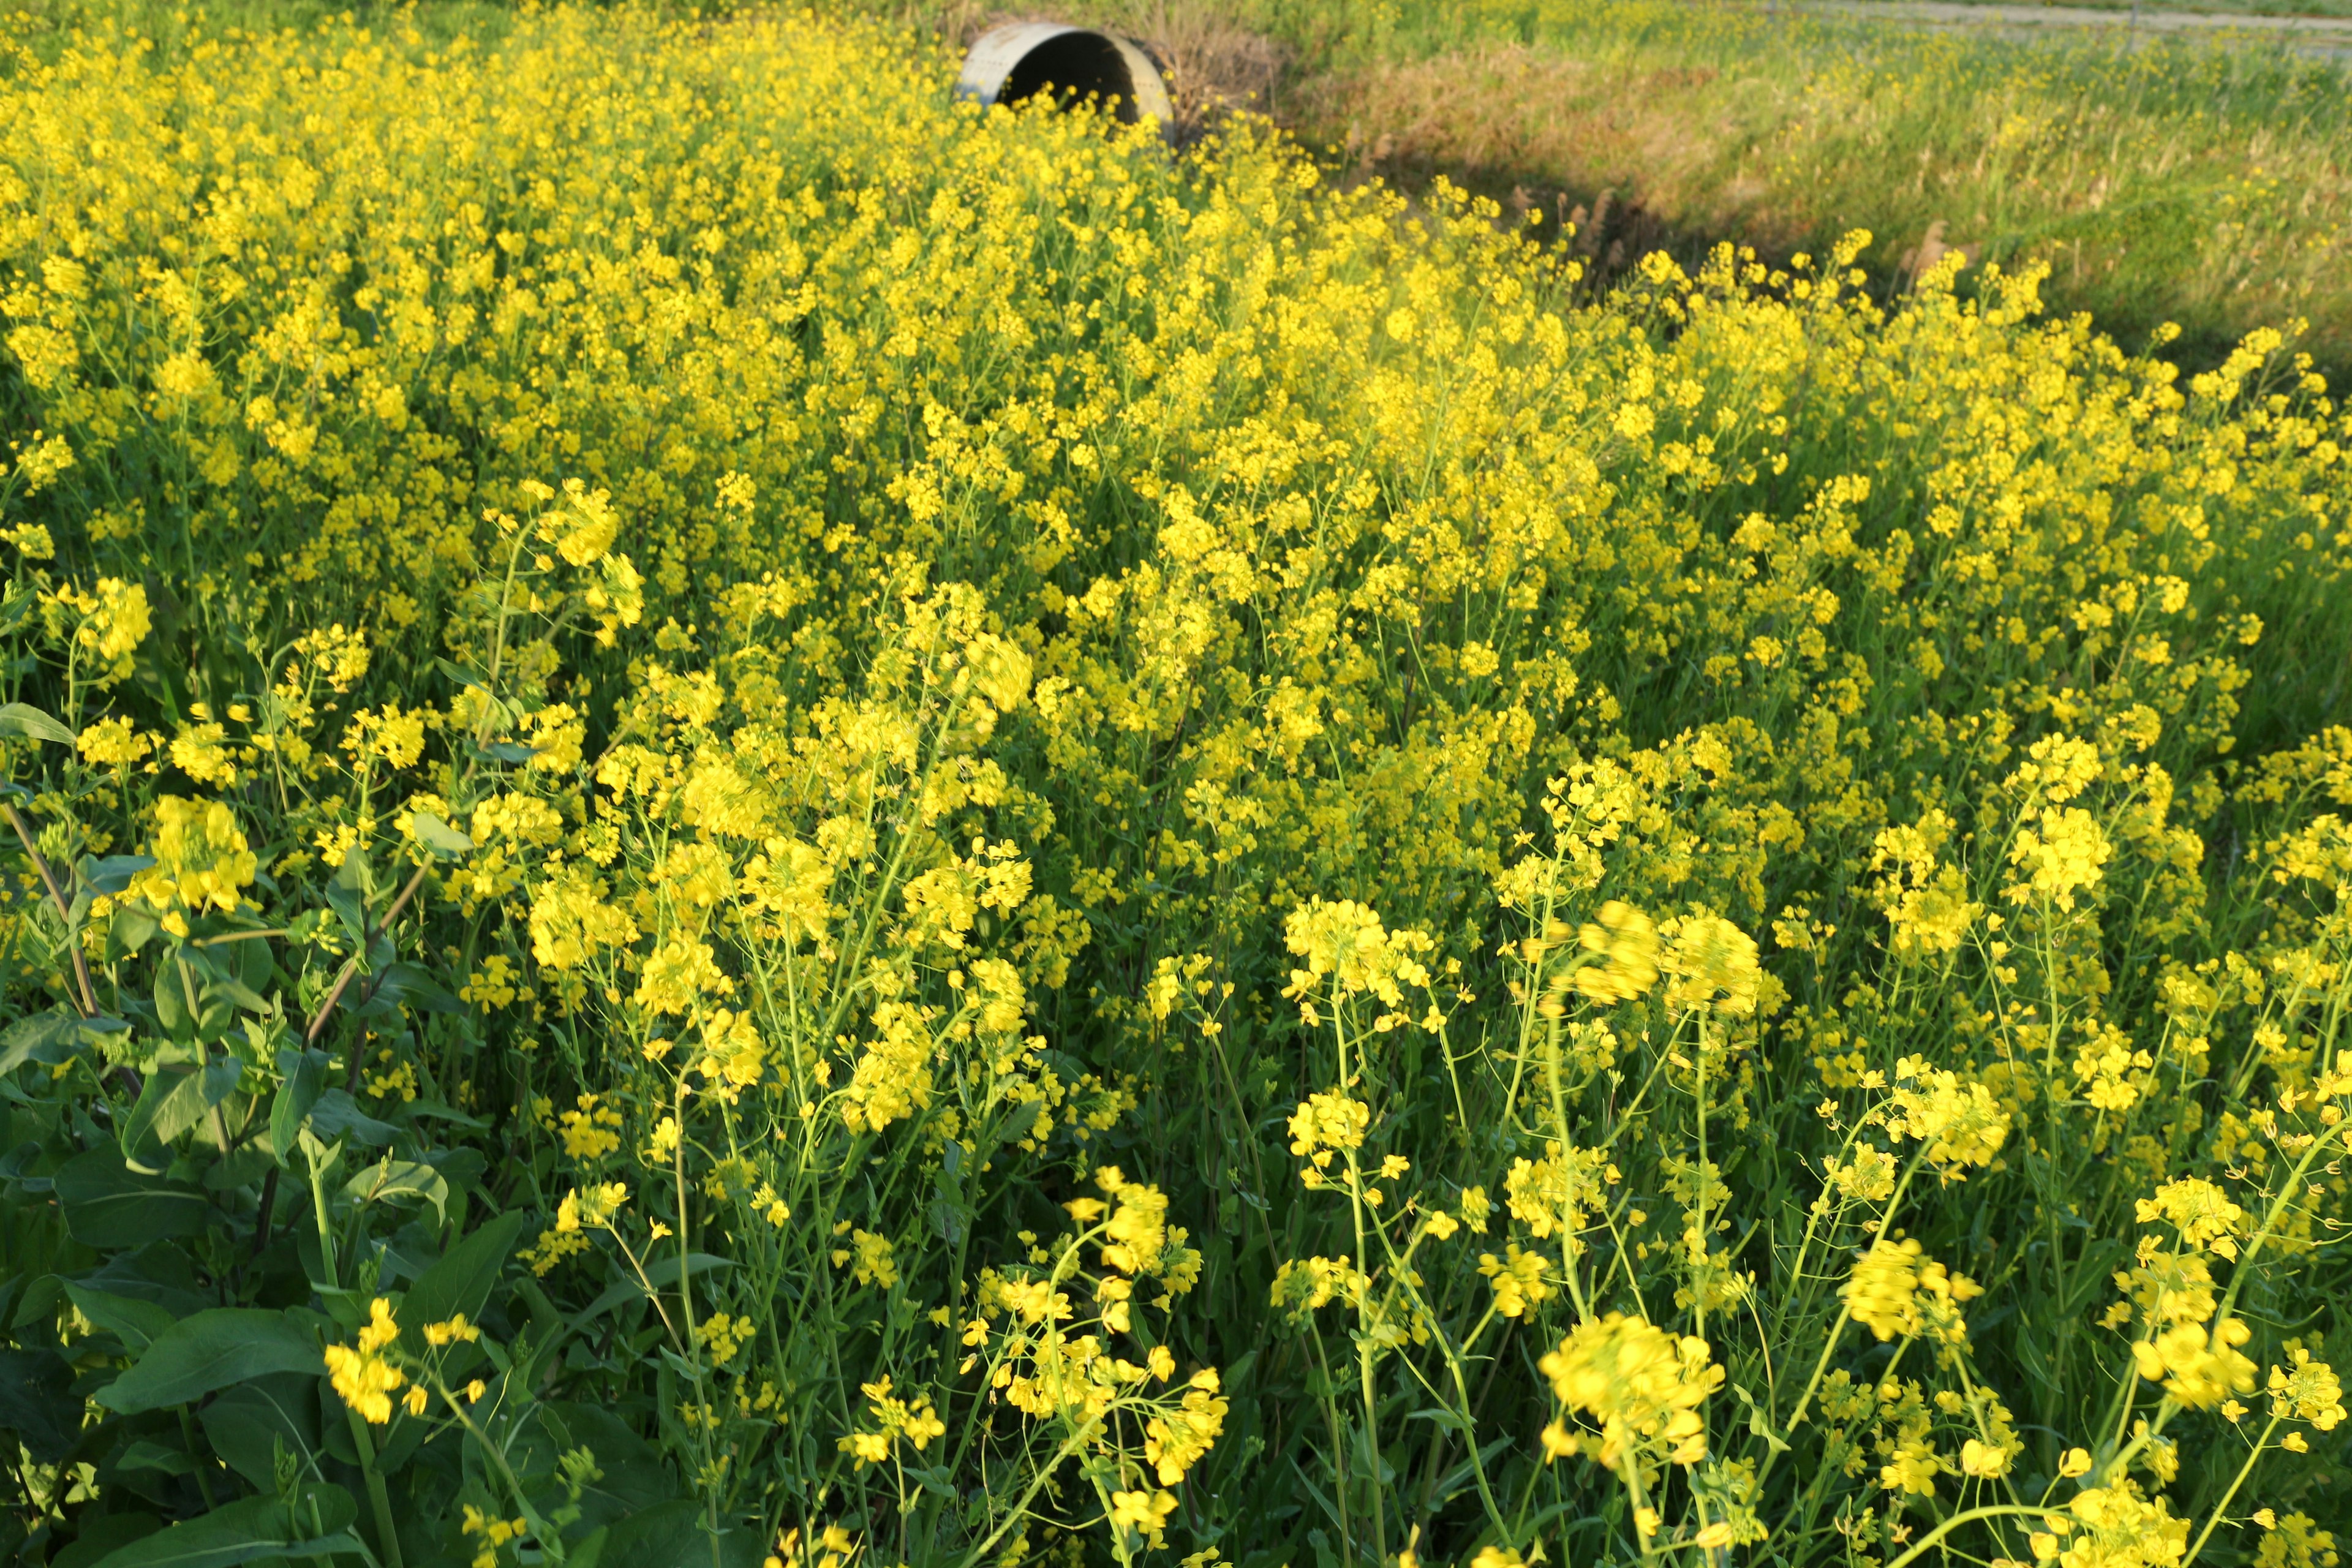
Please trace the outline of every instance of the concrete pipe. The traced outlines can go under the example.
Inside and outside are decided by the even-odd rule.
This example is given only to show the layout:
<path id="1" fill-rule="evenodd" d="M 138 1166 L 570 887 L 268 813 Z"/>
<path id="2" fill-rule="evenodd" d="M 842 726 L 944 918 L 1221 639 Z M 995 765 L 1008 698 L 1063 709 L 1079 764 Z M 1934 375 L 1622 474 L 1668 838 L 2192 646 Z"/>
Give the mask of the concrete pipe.
<path id="1" fill-rule="evenodd" d="M 1139 46 L 1122 37 L 1055 23 L 1032 22 L 1002 26 L 979 37 L 968 53 L 957 88 L 957 96 L 984 104 L 1014 104 L 1043 94 L 1065 109 L 1093 97 L 1123 124 L 1150 119 L 1167 135 L 1174 124 L 1173 106 L 1159 68 Z"/>

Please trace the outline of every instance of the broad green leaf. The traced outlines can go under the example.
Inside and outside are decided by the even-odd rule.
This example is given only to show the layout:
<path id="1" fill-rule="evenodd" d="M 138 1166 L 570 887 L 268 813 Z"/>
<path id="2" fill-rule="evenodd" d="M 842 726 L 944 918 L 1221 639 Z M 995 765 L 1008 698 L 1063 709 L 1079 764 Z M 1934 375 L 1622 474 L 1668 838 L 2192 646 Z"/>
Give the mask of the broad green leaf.
<path id="1" fill-rule="evenodd" d="M 126 891 L 133 879 L 157 864 L 153 857 L 132 855 L 97 858 L 86 858 L 77 864 L 76 871 L 80 879 L 96 892 L 117 896 Z"/>
<path id="2" fill-rule="evenodd" d="M 647 1300 L 644 1285 L 633 1275 L 627 1276 L 604 1291 L 577 1317 L 576 1323 L 583 1325 L 617 1304 L 635 1300 Z M 676 1285 L 679 1276 L 679 1258 L 671 1253 L 646 1264 L 646 1278 L 657 1291 Z M 698 1277 L 734 1268 L 731 1259 L 697 1253 L 688 1255 L 689 1275 Z"/>
<path id="3" fill-rule="evenodd" d="M 0 705 L 0 735 L 16 735 L 40 742 L 47 742 L 72 747 L 78 740 L 73 731 L 42 710 L 19 702 Z"/>
<path id="4" fill-rule="evenodd" d="M 247 994 L 258 998 L 270 986 L 274 966 L 268 938 L 254 938 L 230 944 L 231 967 Z M 263 998 L 253 1004 L 256 1011 L 266 1010 L 268 1002 Z"/>
<path id="5" fill-rule="evenodd" d="M 245 983 L 241 975 L 231 973 L 218 973 L 204 994 L 208 1001 L 217 997 L 225 998 L 236 1007 L 257 1013 L 267 1011 L 268 1000 Z M 245 943 L 238 945 L 250 946 L 256 944 Z"/>
<path id="6" fill-rule="evenodd" d="M 164 960 L 159 965 L 152 995 L 152 1004 L 161 1028 L 174 1038 L 184 1039 L 194 1026 L 194 1011 L 178 965 L 169 961 L 168 949 Z"/>
<path id="7" fill-rule="evenodd" d="M 422 846 L 438 858 L 455 859 L 473 851 L 477 847 L 469 837 L 455 828 L 440 816 L 430 813 L 418 812 L 412 816 L 414 837 Z"/>
<path id="8" fill-rule="evenodd" d="M 202 1094 L 207 1108 L 223 1103 L 235 1094 L 242 1082 L 245 1065 L 235 1056 L 223 1056 L 209 1061 L 203 1071 Z"/>
<path id="9" fill-rule="evenodd" d="M 320 1094 L 309 1113 L 310 1129 L 321 1142 L 330 1142 L 347 1138 L 355 1142 L 375 1146 L 388 1145 L 394 1139 L 395 1129 L 362 1112 L 347 1090 L 332 1088 Z"/>
<path id="10" fill-rule="evenodd" d="M 70 1058 L 77 1042 L 81 1021 L 70 1011 L 59 1008 L 20 1018 L 0 1033 L 0 1074 L 5 1074 L 30 1060 L 53 1066 Z"/>
<path id="11" fill-rule="evenodd" d="M 712 1540 L 705 1528 L 705 1511 L 699 1501 L 680 1498 L 656 1504 L 604 1528 L 602 1545 L 591 1561 L 583 1552 L 579 1559 L 604 1568 L 710 1568 L 716 1561 L 717 1568 L 755 1568 L 763 1556 L 764 1538 L 759 1531 L 739 1527 L 721 1532 L 714 1555 Z"/>
<path id="12" fill-rule="evenodd" d="M 53 1174 L 53 1189 L 61 1205 L 68 1233 L 83 1244 L 106 1250 L 137 1247 L 159 1239 L 201 1234 L 207 1222 L 211 1205 L 201 1193 L 182 1184 L 131 1172 L 120 1151 L 110 1146 L 93 1149 L 67 1162 Z"/>
<path id="13" fill-rule="evenodd" d="M 275 1489 L 275 1454 L 279 1446 L 299 1460 L 314 1455 L 320 1447 L 319 1405 L 315 1380 L 293 1374 L 274 1374 L 247 1381 L 226 1390 L 205 1405 L 200 1419 L 214 1452 L 257 1489 Z"/>
<path id="14" fill-rule="evenodd" d="M 355 848 L 348 851 L 326 889 L 326 901 L 340 920 L 350 941 L 356 946 L 367 941 L 368 926 L 365 901 L 373 881 L 364 852 Z"/>
<path id="15" fill-rule="evenodd" d="M 272 1104 L 269 1122 L 272 1146 L 282 1164 L 296 1143 L 296 1136 L 323 1091 L 330 1058 L 326 1052 L 313 1048 L 296 1053 L 289 1049 L 279 1053 L 278 1065 L 285 1078 Z"/>
<path id="16" fill-rule="evenodd" d="M 120 1296 L 70 1280 L 64 1285 L 65 1292 L 89 1321 L 100 1329 L 115 1332 L 133 1356 L 145 1352 L 152 1342 L 177 1322 L 174 1313 L 153 1302 Z"/>
<path id="17" fill-rule="evenodd" d="M 92 1517 L 85 1511 L 79 1521 L 79 1530 L 74 1541 L 50 1559 L 49 1568 L 91 1568 L 108 1554 L 131 1542 L 151 1535 L 163 1527 L 162 1521 L 150 1512 L 135 1511 Z"/>
<path id="18" fill-rule="evenodd" d="M 362 1205 L 378 1202 L 421 1201 L 432 1203 L 438 1215 L 446 1215 L 448 1185 L 439 1172 L 428 1164 L 387 1159 L 362 1169 L 343 1185 L 343 1195 Z"/>
<path id="19" fill-rule="evenodd" d="M 195 1467 L 184 1451 L 148 1439 L 137 1439 L 125 1447 L 113 1461 L 115 1468 L 121 1470 L 152 1470 L 167 1476 L 194 1475 Z"/>
<path id="20" fill-rule="evenodd" d="M 160 1068 L 149 1076 L 138 1100 L 121 1128 L 121 1142 L 127 1153 L 136 1158 L 140 1151 L 170 1145 L 201 1120 L 207 1108 L 203 1072 L 184 1068 Z"/>
<path id="21" fill-rule="evenodd" d="M 370 1005 L 391 1010 L 403 1005 L 422 1007 L 429 1011 L 456 1014 L 467 1009 L 421 966 L 403 962 L 386 966 L 378 981 Z"/>
<path id="22" fill-rule="evenodd" d="M 79 1405 L 68 1394 L 73 1372 L 58 1353 L 50 1350 L 0 1349 L 0 1426 L 39 1462 L 50 1465 L 64 1458 L 73 1447 L 79 1424 Z"/>
<path id="23" fill-rule="evenodd" d="M 113 918 L 112 937 L 127 952 L 137 952 L 162 929 L 156 916 L 136 904 L 117 905 Z"/>
<path id="24" fill-rule="evenodd" d="M 222 1308 L 201 1312 L 176 1324 L 158 1337 L 134 1365 L 95 1395 L 100 1404 L 125 1415 L 193 1402 L 209 1393 L 273 1373 L 323 1373 L 325 1364 L 313 1336 L 278 1312 L 257 1309 Z"/>
<path id="25" fill-rule="evenodd" d="M 328 1535 L 314 1540 L 289 1513 L 288 1504 L 275 1497 L 259 1497 L 231 1503 L 201 1517 L 174 1525 L 121 1548 L 101 1560 L 93 1568 L 232 1568 L 246 1563 L 299 1556 L 324 1557 L 339 1552 L 359 1552 L 364 1548 L 345 1531 L 349 1518 L 331 1526 Z M 341 1488 L 319 1488 L 317 1492 L 341 1491 Z M 294 1512 L 308 1513 L 298 1502 Z"/>
<path id="26" fill-rule="evenodd" d="M 414 1354 L 423 1350 L 421 1329 L 424 1324 L 445 1321 L 461 1313 L 470 1319 L 479 1316 L 520 1235 L 524 1217 L 519 1211 L 498 1216 L 456 1244 L 421 1275 L 406 1293 L 399 1315 L 404 1326 L 404 1338 Z"/>

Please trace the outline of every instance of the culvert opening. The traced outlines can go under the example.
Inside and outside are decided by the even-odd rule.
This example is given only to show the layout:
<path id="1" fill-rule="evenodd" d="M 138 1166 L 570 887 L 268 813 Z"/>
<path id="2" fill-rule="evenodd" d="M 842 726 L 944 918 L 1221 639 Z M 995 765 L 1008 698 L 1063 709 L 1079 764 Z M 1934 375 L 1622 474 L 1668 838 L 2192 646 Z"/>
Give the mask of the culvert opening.
<path id="1" fill-rule="evenodd" d="M 1018 23 L 995 29 L 979 38 L 970 48 L 957 89 L 960 96 L 985 104 L 1013 105 L 1041 97 L 1064 110 L 1091 100 L 1118 123 L 1132 124 L 1147 119 L 1156 121 L 1165 134 L 1172 128 L 1173 108 L 1159 67 L 1140 47 L 1118 36 L 1053 23 Z"/>
<path id="2" fill-rule="evenodd" d="M 1015 105 L 1041 94 L 1050 97 L 1059 108 L 1067 110 L 1091 98 L 1098 100 L 1122 123 L 1133 123 L 1138 118 L 1135 91 L 1129 69 L 1112 42 L 1097 34 L 1071 31 L 1047 40 L 1024 55 L 1006 78 L 996 101 Z"/>

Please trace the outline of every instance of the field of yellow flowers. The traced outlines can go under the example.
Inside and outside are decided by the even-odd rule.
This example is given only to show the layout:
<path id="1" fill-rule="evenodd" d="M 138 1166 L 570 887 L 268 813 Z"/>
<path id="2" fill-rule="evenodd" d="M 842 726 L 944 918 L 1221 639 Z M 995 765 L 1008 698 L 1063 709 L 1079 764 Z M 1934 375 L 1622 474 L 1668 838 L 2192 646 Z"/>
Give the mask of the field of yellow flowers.
<path id="1" fill-rule="evenodd" d="M 2194 377 L 2042 313 L 2031 272 L 1956 295 L 1948 263 L 1889 307 L 1855 288 L 1864 236 L 1779 272 L 1727 249 L 1691 276 L 1659 259 L 1601 300 L 1473 200 L 1344 190 L 1247 123 L 1181 155 L 1080 117 L 951 107 L 951 61 L 879 25 L 761 11 L 688 21 L 551 7 L 477 29 L 84 30 L 0 60 L 1 801 L 12 846 L 0 925 L 0 1458 L 13 1561 L 69 1568 L 1116 1565 L 2332 1568 L 2352 1505 L 2346 1111 L 2352 1103 L 2352 419 L 2272 332 Z"/>

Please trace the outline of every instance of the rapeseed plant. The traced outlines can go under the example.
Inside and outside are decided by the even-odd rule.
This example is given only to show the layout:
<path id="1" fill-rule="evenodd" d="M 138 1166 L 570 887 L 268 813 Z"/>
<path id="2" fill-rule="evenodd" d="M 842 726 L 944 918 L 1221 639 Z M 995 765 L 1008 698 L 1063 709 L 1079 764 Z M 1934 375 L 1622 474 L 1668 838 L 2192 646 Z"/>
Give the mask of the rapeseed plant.
<path id="1" fill-rule="evenodd" d="M 2268 336 L 2190 382 L 2039 310 L 2031 273 L 1873 304 L 1842 251 L 1780 273 L 1728 250 L 1692 276 L 1660 259 L 1597 304 L 1471 199 L 1342 192 L 1248 125 L 1180 159 L 1084 115 L 959 110 L 884 30 L 762 12 L 709 26 L 551 9 L 492 41 L 362 28 L 212 39 L 177 64 L 102 32 L 0 79 L 0 251 L 10 321 L 5 807 L 23 855 L 6 890 L 10 1353 L 74 1420 L 19 1430 L 17 1521 L 47 1541 L 230 1509 L 281 1550 L 352 1531 L 382 1562 L 562 1560 L 687 1539 L 721 1563 L 1350 1562 L 1784 1561 L 2315 1563 L 2342 1482 L 2345 1017 L 2352 1006 L 2352 733 L 2328 720 L 2351 639 L 2344 413 Z M 254 1384 L 167 1367 L 209 1333 L 241 1335 Z"/>

